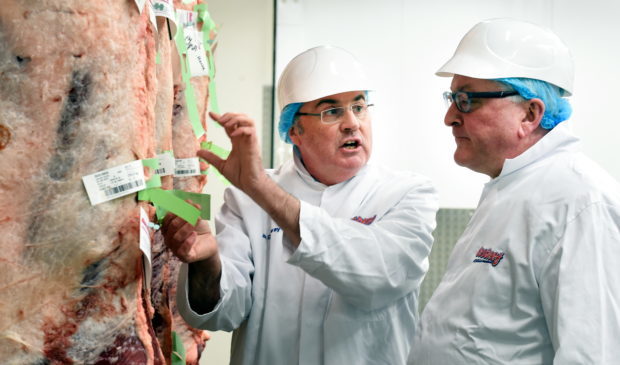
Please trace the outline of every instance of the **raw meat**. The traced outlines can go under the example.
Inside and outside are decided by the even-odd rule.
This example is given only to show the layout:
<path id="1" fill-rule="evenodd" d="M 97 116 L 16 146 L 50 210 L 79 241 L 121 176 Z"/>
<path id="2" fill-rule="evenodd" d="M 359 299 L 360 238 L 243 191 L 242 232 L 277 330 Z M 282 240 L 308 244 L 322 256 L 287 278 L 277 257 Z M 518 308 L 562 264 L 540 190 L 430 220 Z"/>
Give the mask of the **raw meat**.
<path id="1" fill-rule="evenodd" d="M 155 33 L 146 11 L 140 14 L 133 0 L 114 0 L 103 2 L 71 0 L 4 0 L 0 8 L 0 189 L 0 356 L 3 364 L 164 364 L 170 361 L 170 330 L 176 330 L 188 345 L 188 363 L 196 363 L 206 336 L 202 331 L 186 330 L 170 303 L 176 263 L 171 264 L 156 237 L 154 249 L 155 269 L 151 294 L 143 285 L 142 259 L 138 243 L 140 206 L 153 216 L 152 206 L 136 201 L 135 193 L 92 207 L 82 185 L 82 176 L 139 159 L 149 158 L 173 146 L 172 117 L 174 94 L 172 67 L 174 49 L 165 32 Z M 179 147 L 179 153 L 193 156 L 198 142 L 190 129 L 193 144 Z M 204 176 L 182 185 L 199 192 L 204 184 Z M 175 127 L 174 140 L 184 140 L 177 133 L 187 133 Z M 199 84 L 196 89 L 204 88 L 198 99 L 206 97 L 206 88 Z M 171 178 L 166 178 L 163 187 L 171 188 Z M 158 310 L 167 311 L 168 319 L 163 319 Z M 160 52 L 160 64 L 156 65 L 156 52 Z"/>
<path id="2" fill-rule="evenodd" d="M 153 319 L 155 330 L 160 341 L 166 358 L 170 358 L 171 345 L 172 341 L 171 332 L 175 332 L 182 338 L 186 354 L 186 364 L 197 364 L 209 335 L 205 331 L 194 329 L 187 325 L 178 313 L 175 306 L 176 280 L 181 262 L 165 248 L 160 232 L 156 232 L 153 247 L 153 255 L 154 275 L 152 285 L 152 300 L 155 311 Z M 171 103 L 171 113 L 164 119 L 163 128 L 169 128 L 171 134 L 164 134 L 166 143 L 161 145 L 159 152 L 172 149 L 176 158 L 188 158 L 195 157 L 196 153 L 205 137 L 196 138 L 191 125 L 184 96 L 185 84 L 182 79 L 180 63 L 180 59 L 173 40 L 162 38 L 160 40 L 160 53 L 163 59 L 169 46 L 172 50 L 170 59 L 172 64 L 161 68 L 165 71 L 161 73 L 166 83 L 171 82 L 172 86 L 174 103 Z M 205 77 L 192 77 L 191 82 L 194 89 L 201 124 L 206 130 L 206 115 L 209 79 Z M 206 183 L 206 175 L 187 177 L 175 177 L 174 182 L 174 189 L 200 193 Z M 176 9 L 192 10 L 195 5 L 202 2 L 190 2 L 177 0 L 174 5 Z M 171 78 L 168 72 L 171 69 L 175 71 Z M 171 188 L 166 180 L 164 188 Z M 157 120 L 160 120 L 158 112 Z M 160 74 L 158 69 L 158 80 Z"/>

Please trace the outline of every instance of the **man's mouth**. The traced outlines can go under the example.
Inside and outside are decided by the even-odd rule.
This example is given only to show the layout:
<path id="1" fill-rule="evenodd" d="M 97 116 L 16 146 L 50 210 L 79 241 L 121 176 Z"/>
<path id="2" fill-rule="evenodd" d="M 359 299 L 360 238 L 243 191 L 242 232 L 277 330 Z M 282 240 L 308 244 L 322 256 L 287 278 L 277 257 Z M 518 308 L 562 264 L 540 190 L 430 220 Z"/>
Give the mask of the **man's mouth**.
<path id="1" fill-rule="evenodd" d="M 340 147 L 347 149 L 354 149 L 360 146 L 360 142 L 355 140 L 349 140 L 351 141 L 347 141 Z"/>

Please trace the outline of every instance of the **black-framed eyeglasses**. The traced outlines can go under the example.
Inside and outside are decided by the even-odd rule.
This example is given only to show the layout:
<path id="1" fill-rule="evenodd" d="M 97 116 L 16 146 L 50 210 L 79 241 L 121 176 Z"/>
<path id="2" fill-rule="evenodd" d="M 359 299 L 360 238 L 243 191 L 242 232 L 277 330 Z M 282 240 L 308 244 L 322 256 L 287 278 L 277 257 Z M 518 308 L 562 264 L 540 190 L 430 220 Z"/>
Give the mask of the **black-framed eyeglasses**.
<path id="1" fill-rule="evenodd" d="M 457 108 L 460 112 L 467 113 L 472 112 L 472 99 L 485 98 L 502 98 L 516 95 L 520 94 L 516 91 L 507 91 L 485 92 L 471 92 L 459 91 L 453 92 L 447 91 L 443 93 L 443 97 L 448 107 L 453 102 L 455 103 Z"/>
<path id="2" fill-rule="evenodd" d="M 339 122 L 342 118 L 347 110 L 351 110 L 356 118 L 360 121 L 364 120 L 367 116 L 368 108 L 375 104 L 354 103 L 346 107 L 337 107 L 331 108 L 324 110 L 319 113 L 305 113 L 299 112 L 295 115 L 320 116 L 322 123 L 327 124 L 333 124 Z"/>

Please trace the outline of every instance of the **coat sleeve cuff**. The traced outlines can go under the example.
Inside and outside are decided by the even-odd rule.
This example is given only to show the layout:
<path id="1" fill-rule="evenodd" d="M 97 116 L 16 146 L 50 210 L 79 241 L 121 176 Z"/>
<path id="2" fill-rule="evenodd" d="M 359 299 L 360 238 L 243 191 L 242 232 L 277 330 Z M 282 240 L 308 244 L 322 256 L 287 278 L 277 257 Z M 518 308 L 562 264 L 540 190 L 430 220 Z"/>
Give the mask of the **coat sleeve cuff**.
<path id="1" fill-rule="evenodd" d="M 222 265 L 222 273 L 220 281 L 220 298 L 213 310 L 204 314 L 197 314 L 191 307 L 188 296 L 188 265 L 184 262 L 180 267 L 177 286 L 177 293 L 176 298 L 178 311 L 186 322 L 193 327 L 197 328 L 206 329 L 206 322 L 213 317 L 216 316 L 221 307 L 227 293 L 229 285 L 226 273 L 225 265 Z"/>
<path id="2" fill-rule="evenodd" d="M 320 239 L 322 235 L 321 212 L 321 208 L 314 206 L 301 200 L 300 209 L 300 216 L 299 221 L 301 242 L 295 251 L 287 261 L 290 264 L 302 267 L 306 272 L 310 273 L 317 269 L 320 265 L 317 261 L 313 262 L 307 259 L 322 251 L 321 245 L 324 240 Z"/>

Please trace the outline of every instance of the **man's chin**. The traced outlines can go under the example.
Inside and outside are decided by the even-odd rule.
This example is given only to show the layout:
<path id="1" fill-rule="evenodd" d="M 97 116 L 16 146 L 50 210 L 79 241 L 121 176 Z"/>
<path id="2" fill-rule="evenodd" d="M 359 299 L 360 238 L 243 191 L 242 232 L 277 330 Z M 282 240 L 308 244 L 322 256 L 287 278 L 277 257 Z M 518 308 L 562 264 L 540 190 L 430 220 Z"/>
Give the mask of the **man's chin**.
<path id="1" fill-rule="evenodd" d="M 453 157 L 456 164 L 460 166 L 467 167 L 467 165 L 471 158 L 471 156 L 465 151 L 461 149 L 457 148 L 454 153 Z"/>
<path id="2" fill-rule="evenodd" d="M 351 173 L 354 175 L 362 168 L 366 165 L 367 161 L 367 159 L 357 157 L 359 158 L 351 158 L 347 159 L 340 165 L 342 169 Z"/>

